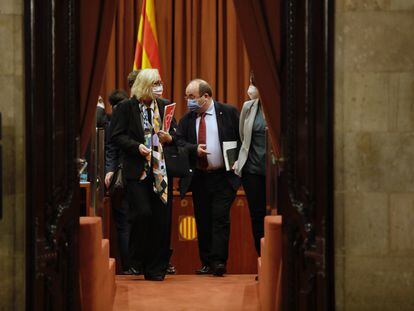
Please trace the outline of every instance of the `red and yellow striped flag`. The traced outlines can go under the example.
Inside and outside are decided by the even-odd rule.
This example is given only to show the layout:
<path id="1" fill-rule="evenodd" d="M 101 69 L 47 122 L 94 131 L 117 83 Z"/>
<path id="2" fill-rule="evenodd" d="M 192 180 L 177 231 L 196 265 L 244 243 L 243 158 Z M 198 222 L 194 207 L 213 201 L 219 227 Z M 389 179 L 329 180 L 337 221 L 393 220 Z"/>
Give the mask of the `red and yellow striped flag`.
<path id="1" fill-rule="evenodd" d="M 154 0 L 143 0 L 141 13 L 137 37 L 134 62 L 133 69 L 135 70 L 139 69 L 152 68 L 157 68 L 161 73 L 161 65 L 158 50 L 158 43 L 156 27 L 155 12 Z"/>

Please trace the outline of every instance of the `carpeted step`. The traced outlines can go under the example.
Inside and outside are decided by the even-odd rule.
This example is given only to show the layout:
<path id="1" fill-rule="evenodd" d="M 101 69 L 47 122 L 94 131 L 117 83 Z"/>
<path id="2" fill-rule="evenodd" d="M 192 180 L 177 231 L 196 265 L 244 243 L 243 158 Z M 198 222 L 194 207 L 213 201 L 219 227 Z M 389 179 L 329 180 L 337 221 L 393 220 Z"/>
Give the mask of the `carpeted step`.
<path id="1" fill-rule="evenodd" d="M 264 254 L 265 250 L 265 238 L 263 238 L 265 237 L 261 238 L 260 242 L 261 246 L 261 256 Z"/>
<path id="2" fill-rule="evenodd" d="M 262 310 L 281 310 L 281 305 L 280 296 L 281 288 L 280 283 L 281 279 L 282 255 L 282 216 L 265 216 L 265 234 L 263 244 L 261 260 L 261 272 L 259 276 L 259 297 Z"/>
<path id="3" fill-rule="evenodd" d="M 110 250 L 110 244 L 108 239 L 103 239 L 101 243 L 101 248 L 102 250 L 101 255 L 104 260 L 105 258 L 105 261 L 109 262 L 110 256 L 109 258 Z"/>
<path id="4" fill-rule="evenodd" d="M 262 262 L 261 257 L 258 257 L 257 261 L 257 265 L 258 275 L 259 281 L 262 277 L 262 272 L 263 274 L 262 270 L 263 272 L 262 267 Z"/>
<path id="5" fill-rule="evenodd" d="M 109 240 L 102 238 L 102 225 L 101 218 L 97 217 L 80 217 L 79 244 L 79 262 L 80 276 L 81 302 L 83 311 L 108 311 L 112 310 L 115 286 L 115 278 L 114 274 L 115 262 L 109 259 Z"/>
<path id="6" fill-rule="evenodd" d="M 109 295 L 110 299 L 110 305 L 113 306 L 115 298 L 116 290 L 116 261 L 114 258 L 110 258 L 109 261 L 109 271 L 110 289 Z"/>

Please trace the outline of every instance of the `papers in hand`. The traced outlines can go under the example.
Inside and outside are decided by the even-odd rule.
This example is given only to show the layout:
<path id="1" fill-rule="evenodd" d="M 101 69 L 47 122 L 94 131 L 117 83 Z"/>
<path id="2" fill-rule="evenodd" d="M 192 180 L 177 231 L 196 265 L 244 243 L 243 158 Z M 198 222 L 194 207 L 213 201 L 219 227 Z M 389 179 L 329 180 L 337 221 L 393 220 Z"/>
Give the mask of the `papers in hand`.
<path id="1" fill-rule="evenodd" d="M 162 130 L 168 133 L 172 122 L 175 110 L 176 103 L 171 103 L 173 104 L 166 105 L 164 109 L 163 124 Z"/>
<path id="2" fill-rule="evenodd" d="M 237 159 L 237 141 L 226 141 L 224 142 L 223 143 L 223 154 L 226 170 L 229 171 L 231 170 L 234 164 Z"/>

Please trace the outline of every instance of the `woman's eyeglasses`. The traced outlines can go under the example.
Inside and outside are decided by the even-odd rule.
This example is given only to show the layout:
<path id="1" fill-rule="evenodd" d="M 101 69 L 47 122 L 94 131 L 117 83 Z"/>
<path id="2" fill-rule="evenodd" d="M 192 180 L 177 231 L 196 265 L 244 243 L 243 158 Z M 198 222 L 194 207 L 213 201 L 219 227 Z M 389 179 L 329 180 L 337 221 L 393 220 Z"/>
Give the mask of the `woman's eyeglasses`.
<path id="1" fill-rule="evenodd" d="M 163 82 L 159 80 L 159 81 L 152 82 L 154 83 L 151 85 L 156 86 L 162 86 L 163 84 Z"/>

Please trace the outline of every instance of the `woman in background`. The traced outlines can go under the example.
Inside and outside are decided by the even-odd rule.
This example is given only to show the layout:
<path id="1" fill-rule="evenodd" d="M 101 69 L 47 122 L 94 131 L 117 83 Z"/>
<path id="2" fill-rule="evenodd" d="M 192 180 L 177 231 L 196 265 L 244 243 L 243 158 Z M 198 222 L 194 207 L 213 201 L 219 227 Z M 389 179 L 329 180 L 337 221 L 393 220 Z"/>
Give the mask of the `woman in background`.
<path id="1" fill-rule="evenodd" d="M 266 161 L 265 156 L 265 135 L 266 123 L 261 104 L 258 90 L 254 83 L 254 77 L 252 73 L 250 76 L 250 84 L 247 92 L 250 99 L 244 103 L 241 111 L 239 128 L 242 145 L 240 150 L 238 159 L 234 165 L 235 173 L 241 177 L 244 190 L 246 194 L 250 212 L 254 240 L 257 253 L 260 257 L 260 240 L 264 235 L 264 218 L 266 214 L 266 190 L 265 165 Z"/>

